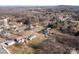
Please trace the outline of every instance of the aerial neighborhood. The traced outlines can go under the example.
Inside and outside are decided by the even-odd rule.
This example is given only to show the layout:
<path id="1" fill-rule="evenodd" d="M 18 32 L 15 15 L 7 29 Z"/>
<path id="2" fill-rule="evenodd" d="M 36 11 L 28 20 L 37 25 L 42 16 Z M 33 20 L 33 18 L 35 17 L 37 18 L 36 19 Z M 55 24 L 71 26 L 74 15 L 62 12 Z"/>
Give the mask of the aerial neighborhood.
<path id="1" fill-rule="evenodd" d="M 64 6 L 60 5 L 62 6 L 37 6 L 29 7 L 11 6 L 13 7 L 9 6 L 6 6 L 0 7 L 0 54 L 78 54 L 79 52 L 79 6 Z M 77 8 L 76 10 L 74 9 Z"/>

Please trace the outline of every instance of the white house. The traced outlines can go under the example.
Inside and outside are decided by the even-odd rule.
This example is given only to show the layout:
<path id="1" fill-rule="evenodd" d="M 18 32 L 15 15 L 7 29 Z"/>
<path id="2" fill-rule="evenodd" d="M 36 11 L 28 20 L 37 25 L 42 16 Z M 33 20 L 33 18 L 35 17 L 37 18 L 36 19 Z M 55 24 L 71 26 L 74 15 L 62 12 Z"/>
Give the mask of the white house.
<path id="1" fill-rule="evenodd" d="M 12 40 L 8 40 L 0 44 L 3 46 L 7 47 L 12 45 L 16 43 L 16 42 Z"/>

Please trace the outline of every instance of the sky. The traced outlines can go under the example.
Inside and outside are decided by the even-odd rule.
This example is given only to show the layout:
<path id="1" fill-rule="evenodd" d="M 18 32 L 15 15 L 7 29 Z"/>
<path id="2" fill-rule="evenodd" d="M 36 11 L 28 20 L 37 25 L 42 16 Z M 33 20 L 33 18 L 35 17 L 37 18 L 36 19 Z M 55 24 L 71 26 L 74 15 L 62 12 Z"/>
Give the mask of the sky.
<path id="1" fill-rule="evenodd" d="M 10 5 L 8 6 L 14 5 L 27 6 L 46 6 L 59 5 L 79 5 L 79 0 L 0 0 L 0 5 L 5 6 L 6 5 Z"/>

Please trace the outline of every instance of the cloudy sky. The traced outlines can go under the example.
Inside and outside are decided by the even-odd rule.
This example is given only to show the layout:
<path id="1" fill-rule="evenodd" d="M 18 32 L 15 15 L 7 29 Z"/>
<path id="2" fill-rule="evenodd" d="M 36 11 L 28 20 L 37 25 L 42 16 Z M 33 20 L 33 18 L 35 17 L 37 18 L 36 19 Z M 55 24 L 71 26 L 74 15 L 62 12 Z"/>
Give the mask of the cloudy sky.
<path id="1" fill-rule="evenodd" d="M 0 0 L 0 5 L 20 5 L 22 6 L 33 5 L 31 6 L 35 5 L 33 6 L 37 5 L 35 6 L 40 5 L 79 5 L 79 0 Z"/>

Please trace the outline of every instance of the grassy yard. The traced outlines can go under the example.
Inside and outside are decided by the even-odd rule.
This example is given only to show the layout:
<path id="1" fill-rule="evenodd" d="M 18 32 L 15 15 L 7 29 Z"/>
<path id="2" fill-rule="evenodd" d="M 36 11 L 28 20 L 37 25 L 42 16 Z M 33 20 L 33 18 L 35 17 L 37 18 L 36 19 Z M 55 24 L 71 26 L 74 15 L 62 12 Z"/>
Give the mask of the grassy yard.
<path id="1" fill-rule="evenodd" d="M 27 36 L 32 35 L 32 34 L 37 36 L 37 37 L 30 41 L 29 42 L 27 46 L 27 44 L 23 45 L 14 45 L 8 48 L 11 53 L 14 54 L 30 54 L 34 52 L 34 51 L 31 47 L 31 45 L 36 45 L 44 41 L 45 39 L 46 41 L 46 39 L 42 33 L 36 33 L 38 32 L 37 29 L 38 31 L 37 27 L 34 31 L 28 31 L 22 32 L 22 37 L 25 36 Z M 41 29 L 40 28 L 40 30 L 41 30 Z"/>
<path id="2" fill-rule="evenodd" d="M 32 54 L 33 53 L 33 49 L 27 46 L 21 45 L 14 45 L 8 48 L 8 50 L 13 54 Z"/>

